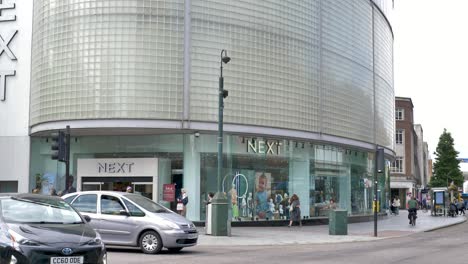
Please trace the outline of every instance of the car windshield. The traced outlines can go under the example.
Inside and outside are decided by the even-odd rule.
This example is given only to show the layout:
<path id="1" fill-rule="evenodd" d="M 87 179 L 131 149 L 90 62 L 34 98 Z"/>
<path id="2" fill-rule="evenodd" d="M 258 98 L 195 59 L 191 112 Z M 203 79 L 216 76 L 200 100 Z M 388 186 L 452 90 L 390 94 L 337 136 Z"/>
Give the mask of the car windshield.
<path id="1" fill-rule="evenodd" d="M 79 214 L 68 204 L 64 201 L 58 200 L 50 200 L 44 199 L 40 200 L 34 199 L 32 200 L 19 198 L 0 199 L 0 214 L 6 223 L 23 223 L 46 224 L 72 224 L 83 223 L 83 222 Z"/>
<path id="2" fill-rule="evenodd" d="M 168 209 L 143 196 L 135 194 L 126 194 L 125 197 L 141 207 L 150 212 L 157 213 L 168 213 L 169 211 Z"/>

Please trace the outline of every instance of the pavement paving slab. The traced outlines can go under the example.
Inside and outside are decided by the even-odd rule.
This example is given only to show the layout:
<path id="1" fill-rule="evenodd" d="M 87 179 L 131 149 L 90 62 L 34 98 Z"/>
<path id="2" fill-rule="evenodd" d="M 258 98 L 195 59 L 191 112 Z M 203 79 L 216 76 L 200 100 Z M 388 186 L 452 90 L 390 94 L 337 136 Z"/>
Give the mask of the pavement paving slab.
<path id="1" fill-rule="evenodd" d="M 418 216 L 416 226 L 409 225 L 406 210 L 400 210 L 400 215 L 389 215 L 384 219 L 377 221 L 377 237 L 374 236 L 374 221 L 348 224 L 348 235 L 329 235 L 329 229 L 328 225 L 304 226 L 301 227 L 297 226 L 290 227 L 286 226 L 274 227 L 231 227 L 231 236 L 216 236 L 206 235 L 203 227 L 198 228 L 200 233 L 198 243 L 199 246 L 246 246 L 250 245 L 254 246 L 277 245 L 312 244 L 341 243 L 345 242 L 368 241 L 406 236 L 419 232 L 427 232 L 465 222 L 467 219 L 463 214 L 455 217 L 437 216 L 433 216 L 428 212 L 418 211 Z"/>

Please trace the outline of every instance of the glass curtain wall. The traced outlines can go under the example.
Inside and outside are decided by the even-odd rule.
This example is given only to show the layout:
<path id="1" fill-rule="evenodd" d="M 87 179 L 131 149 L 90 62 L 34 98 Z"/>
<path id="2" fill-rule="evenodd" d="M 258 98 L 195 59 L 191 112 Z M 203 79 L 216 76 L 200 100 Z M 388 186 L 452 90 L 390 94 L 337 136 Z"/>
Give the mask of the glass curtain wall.
<path id="1" fill-rule="evenodd" d="M 335 207 L 348 210 L 349 215 L 372 214 L 374 162 L 374 153 L 339 146 L 319 144 L 307 142 L 256 137 L 247 137 L 225 134 L 223 150 L 222 191 L 227 194 L 229 203 L 229 216 L 233 221 L 264 220 L 285 220 L 289 218 L 289 199 L 292 194 L 298 194 L 301 204 L 301 213 L 305 218 L 316 217 L 328 217 L 329 211 Z M 201 135 L 197 137 L 189 136 L 195 141 L 183 140 L 183 134 L 175 135 L 86 137 L 73 138 L 71 143 L 72 154 L 71 173 L 76 176 L 77 158 L 118 158 L 157 157 L 159 162 L 159 193 L 162 194 L 162 184 L 174 183 L 187 189 L 192 198 L 190 216 L 192 220 L 205 220 L 207 193 L 217 192 L 217 152 L 216 135 Z M 31 188 L 41 188 L 42 193 L 47 194 L 50 188 L 61 190 L 65 189 L 64 165 L 50 159 L 50 142 L 43 138 L 33 138 L 31 146 Z M 379 176 L 379 199 L 381 207 L 386 209 L 388 197 L 388 171 Z M 134 182 L 134 187 L 138 192 L 146 193 L 146 182 Z M 103 188 L 92 185 L 85 188 Z M 162 195 L 157 200 L 162 201 Z"/>
<path id="2" fill-rule="evenodd" d="M 311 143 L 261 138 L 248 138 L 236 136 L 226 136 L 223 158 L 222 191 L 227 194 L 229 203 L 229 216 L 232 221 L 265 220 L 280 220 L 289 218 L 289 197 L 294 193 L 298 195 L 301 202 L 302 216 L 306 218 L 315 217 L 328 217 L 329 210 L 336 208 L 347 209 L 350 215 L 368 214 L 372 213 L 374 165 L 374 155 L 371 153 L 329 145 L 315 145 Z M 202 200 L 206 200 L 208 193 L 217 191 L 217 153 L 203 151 L 200 155 L 200 184 Z M 379 196 L 380 204 L 385 207 L 387 179 L 387 173 L 379 177 Z M 205 220 L 206 206 L 202 204 L 200 214 L 201 220 Z"/>

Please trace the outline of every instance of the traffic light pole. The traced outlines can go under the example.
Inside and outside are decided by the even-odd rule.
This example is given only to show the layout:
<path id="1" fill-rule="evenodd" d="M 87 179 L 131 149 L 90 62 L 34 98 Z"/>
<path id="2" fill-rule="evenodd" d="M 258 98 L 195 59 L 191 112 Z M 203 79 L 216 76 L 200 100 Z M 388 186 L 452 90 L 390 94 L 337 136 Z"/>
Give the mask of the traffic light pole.
<path id="1" fill-rule="evenodd" d="M 67 125 L 66 130 L 66 159 L 65 163 L 66 167 L 66 173 L 65 177 L 66 183 L 66 190 L 68 190 L 70 186 L 70 126 Z"/>

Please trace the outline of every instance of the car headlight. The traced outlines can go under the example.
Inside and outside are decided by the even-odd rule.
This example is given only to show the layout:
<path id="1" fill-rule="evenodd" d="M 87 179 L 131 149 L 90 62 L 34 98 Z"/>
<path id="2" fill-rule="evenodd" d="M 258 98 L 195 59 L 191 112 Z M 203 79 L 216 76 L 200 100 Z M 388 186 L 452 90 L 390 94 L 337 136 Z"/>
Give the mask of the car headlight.
<path id="1" fill-rule="evenodd" d="M 92 239 L 85 243 L 85 245 L 90 245 L 92 246 L 97 245 L 101 245 L 103 244 L 100 234 L 96 232 L 96 237 L 93 239 Z"/>
<path id="2" fill-rule="evenodd" d="M 41 243 L 24 237 L 14 231 L 10 229 L 8 231 L 10 235 L 12 242 L 14 248 L 18 250 L 20 245 L 34 246 L 38 246 L 42 244 Z"/>
<path id="3" fill-rule="evenodd" d="M 100 238 L 95 238 L 91 240 L 90 240 L 84 244 L 88 245 L 92 245 L 90 246 L 97 245 L 101 245 L 102 241 Z"/>
<path id="4" fill-rule="evenodd" d="M 162 229 L 180 229 L 180 226 L 175 223 L 172 222 L 167 220 L 163 220 L 162 219 L 161 224 Z"/>

